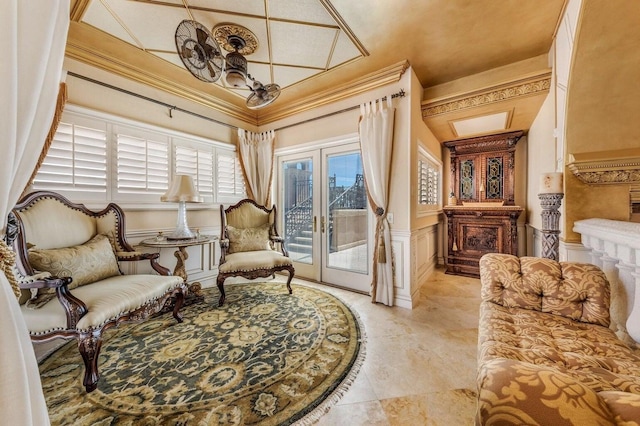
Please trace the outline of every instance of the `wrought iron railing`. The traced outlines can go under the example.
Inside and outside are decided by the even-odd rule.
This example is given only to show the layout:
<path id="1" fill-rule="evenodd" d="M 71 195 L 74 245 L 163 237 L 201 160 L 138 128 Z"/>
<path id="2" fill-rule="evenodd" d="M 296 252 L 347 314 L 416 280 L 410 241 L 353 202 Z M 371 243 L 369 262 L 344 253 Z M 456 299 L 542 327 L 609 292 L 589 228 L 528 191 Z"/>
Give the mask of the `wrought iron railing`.
<path id="1" fill-rule="evenodd" d="M 313 198 L 311 192 L 311 180 L 300 180 L 295 183 L 296 190 L 291 200 L 296 202 L 289 208 L 285 210 L 285 223 L 284 230 L 286 243 L 290 243 L 294 241 L 296 237 L 301 236 L 304 231 L 312 231 L 312 216 Z M 327 231 L 329 234 L 329 241 L 334 241 L 331 237 L 333 232 L 333 211 L 344 209 L 367 209 L 367 203 L 366 191 L 364 185 L 363 174 L 357 174 L 354 184 L 348 187 L 340 186 L 336 186 L 336 176 L 329 177 L 329 205 L 328 209 L 329 213 L 327 224 Z"/>

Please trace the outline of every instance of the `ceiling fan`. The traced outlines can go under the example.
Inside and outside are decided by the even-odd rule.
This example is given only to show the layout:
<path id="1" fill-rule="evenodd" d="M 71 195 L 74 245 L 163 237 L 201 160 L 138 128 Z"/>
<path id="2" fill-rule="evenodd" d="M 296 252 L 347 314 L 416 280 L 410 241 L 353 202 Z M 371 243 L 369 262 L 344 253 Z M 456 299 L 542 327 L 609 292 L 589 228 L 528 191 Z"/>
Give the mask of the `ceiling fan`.
<path id="1" fill-rule="evenodd" d="M 248 87 L 251 91 L 246 100 L 247 107 L 251 109 L 259 109 L 272 103 L 280 95 L 281 89 L 279 85 L 272 83 L 265 85 L 251 76 L 247 71 L 247 61 L 245 56 L 254 52 L 259 45 L 256 36 L 248 29 L 239 25 L 227 23 L 220 24 L 213 28 L 213 35 L 206 27 L 194 20 L 183 20 L 177 27 L 175 35 L 176 48 L 184 65 L 194 76 L 202 81 L 212 83 L 218 81 L 224 72 L 226 84 L 234 88 Z M 222 55 L 220 46 L 229 52 L 226 56 Z"/>

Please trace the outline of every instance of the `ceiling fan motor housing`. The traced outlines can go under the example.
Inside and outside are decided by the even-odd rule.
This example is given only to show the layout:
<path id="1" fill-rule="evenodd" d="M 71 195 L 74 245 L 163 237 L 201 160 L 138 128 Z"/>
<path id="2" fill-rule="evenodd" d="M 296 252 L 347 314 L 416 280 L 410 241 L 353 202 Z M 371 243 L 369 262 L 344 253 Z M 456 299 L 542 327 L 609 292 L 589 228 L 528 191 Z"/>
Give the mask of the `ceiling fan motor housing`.
<path id="1" fill-rule="evenodd" d="M 231 52 L 225 57 L 226 66 L 225 64 L 226 82 L 231 86 L 237 88 L 246 86 L 247 64 L 246 58 L 237 52 Z"/>

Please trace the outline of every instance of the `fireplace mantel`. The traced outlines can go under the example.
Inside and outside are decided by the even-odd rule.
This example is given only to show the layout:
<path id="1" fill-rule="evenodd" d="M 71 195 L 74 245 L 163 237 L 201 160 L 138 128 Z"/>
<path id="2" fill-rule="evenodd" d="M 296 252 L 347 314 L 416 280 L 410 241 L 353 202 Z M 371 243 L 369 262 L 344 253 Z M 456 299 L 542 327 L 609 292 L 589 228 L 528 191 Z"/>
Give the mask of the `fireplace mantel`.
<path id="1" fill-rule="evenodd" d="M 611 307 L 612 327 L 620 337 L 631 343 L 640 343 L 640 223 L 627 222 L 604 219 L 587 219 L 574 222 L 573 230 L 581 235 L 582 244 L 591 250 L 592 263 L 600 267 L 605 273 L 611 284 Z"/>

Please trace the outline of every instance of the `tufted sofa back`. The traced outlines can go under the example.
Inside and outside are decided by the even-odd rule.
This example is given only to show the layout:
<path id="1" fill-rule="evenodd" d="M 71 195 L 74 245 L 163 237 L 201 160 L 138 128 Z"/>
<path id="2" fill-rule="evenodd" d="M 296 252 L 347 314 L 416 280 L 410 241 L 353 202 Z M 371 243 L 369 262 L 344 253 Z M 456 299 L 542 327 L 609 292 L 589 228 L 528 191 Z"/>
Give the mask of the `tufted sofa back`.
<path id="1" fill-rule="evenodd" d="M 549 259 L 530 257 L 519 258 L 512 255 L 492 253 L 483 256 L 480 261 L 481 295 L 483 302 L 490 302 L 507 307 L 517 307 L 555 314 L 574 320 L 608 327 L 610 323 L 609 309 L 610 305 L 610 287 L 605 275 L 598 267 L 590 264 L 567 262 L 558 262 Z"/>

